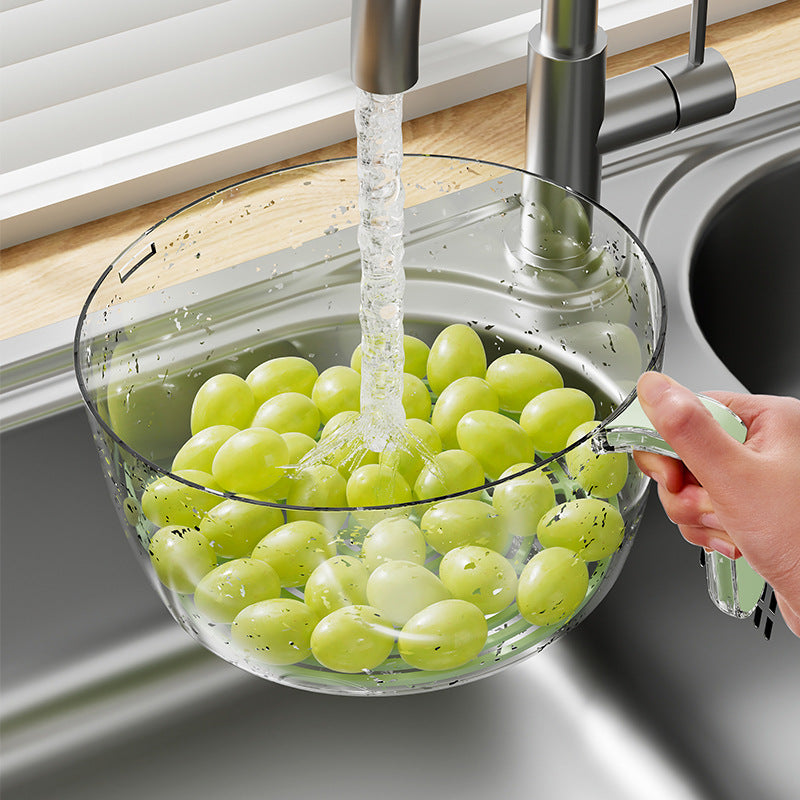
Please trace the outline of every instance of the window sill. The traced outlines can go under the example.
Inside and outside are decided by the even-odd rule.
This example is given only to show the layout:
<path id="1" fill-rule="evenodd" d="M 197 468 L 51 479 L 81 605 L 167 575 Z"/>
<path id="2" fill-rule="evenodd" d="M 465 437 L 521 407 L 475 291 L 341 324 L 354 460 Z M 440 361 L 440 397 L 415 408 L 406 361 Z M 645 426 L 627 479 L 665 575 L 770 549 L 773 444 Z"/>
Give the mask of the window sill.
<path id="1" fill-rule="evenodd" d="M 3 221 L 3 248 L 161 198 L 353 137 L 353 86 L 345 68 L 271 91 L 24 166 L 5 173 L 0 198 L 0 217 Z M 405 106 L 407 120 L 518 85 L 524 82 L 527 34 L 539 19 L 536 11 L 423 45 L 420 52 L 421 80 L 407 95 Z M 609 36 L 609 56 L 630 50 L 688 30 L 690 0 L 619 0 L 604 7 L 599 20 Z M 775 1 L 730 0 L 709 10 L 709 23 L 726 19 Z M 346 19 L 323 26 L 332 41 L 347 36 Z M 113 92 L 107 99 L 109 109 L 115 107 Z"/>

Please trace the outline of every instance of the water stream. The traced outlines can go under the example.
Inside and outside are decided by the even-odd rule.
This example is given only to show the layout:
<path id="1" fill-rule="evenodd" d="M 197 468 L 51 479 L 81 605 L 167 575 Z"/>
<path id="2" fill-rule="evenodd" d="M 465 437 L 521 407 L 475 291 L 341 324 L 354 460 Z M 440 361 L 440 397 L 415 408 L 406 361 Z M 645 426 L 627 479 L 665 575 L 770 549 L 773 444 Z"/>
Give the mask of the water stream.
<path id="1" fill-rule="evenodd" d="M 360 223 L 358 237 L 361 254 L 361 275 L 360 316 L 362 336 L 361 397 L 361 415 L 366 428 L 366 444 L 373 451 L 382 452 L 397 430 L 403 430 L 405 414 L 402 404 L 403 378 L 403 304 L 405 284 L 403 261 L 404 192 L 401 177 L 402 155 L 402 94 L 374 95 L 358 89 L 356 116 L 358 159 Z"/>
<path id="2" fill-rule="evenodd" d="M 404 191 L 401 178 L 402 156 L 402 118 L 403 94 L 377 95 L 357 89 L 356 112 L 360 220 L 358 238 L 361 254 L 360 318 L 362 339 L 360 412 L 356 418 L 342 425 L 324 439 L 300 463 L 300 469 L 316 463 L 331 463 L 353 469 L 374 453 L 382 454 L 381 463 L 391 464 L 402 452 L 420 456 L 427 465 L 434 458 L 406 426 L 406 415 L 402 404 L 404 364 L 403 335 L 403 302 L 405 290 L 405 276 L 403 267 Z"/>

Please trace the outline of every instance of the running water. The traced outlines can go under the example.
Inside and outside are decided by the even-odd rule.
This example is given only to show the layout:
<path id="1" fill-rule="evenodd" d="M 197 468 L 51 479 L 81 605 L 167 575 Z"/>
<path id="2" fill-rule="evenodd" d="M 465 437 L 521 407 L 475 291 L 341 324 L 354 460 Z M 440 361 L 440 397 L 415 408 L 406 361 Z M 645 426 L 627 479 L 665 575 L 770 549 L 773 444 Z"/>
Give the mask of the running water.
<path id="1" fill-rule="evenodd" d="M 381 453 L 381 463 L 394 467 L 402 452 L 418 456 L 428 465 L 434 456 L 405 425 L 406 419 L 402 403 L 404 351 L 403 346 L 403 302 L 406 281 L 403 266 L 404 191 L 401 179 L 402 153 L 402 94 L 376 95 L 357 89 L 356 114 L 360 220 L 358 239 L 361 252 L 361 281 L 360 318 L 362 337 L 360 413 L 354 420 L 339 427 L 301 460 L 299 468 L 324 462 L 354 469 L 372 453 Z"/>
<path id="2" fill-rule="evenodd" d="M 403 261 L 404 190 L 401 180 L 402 152 L 402 94 L 374 95 L 358 89 L 356 112 L 360 218 L 358 240 L 361 252 L 361 294 L 360 317 L 362 334 L 361 397 L 361 413 L 367 434 L 366 445 L 373 451 L 382 452 L 393 438 L 393 434 L 405 426 L 405 414 L 402 404 L 403 378 L 403 303 L 405 284 Z"/>

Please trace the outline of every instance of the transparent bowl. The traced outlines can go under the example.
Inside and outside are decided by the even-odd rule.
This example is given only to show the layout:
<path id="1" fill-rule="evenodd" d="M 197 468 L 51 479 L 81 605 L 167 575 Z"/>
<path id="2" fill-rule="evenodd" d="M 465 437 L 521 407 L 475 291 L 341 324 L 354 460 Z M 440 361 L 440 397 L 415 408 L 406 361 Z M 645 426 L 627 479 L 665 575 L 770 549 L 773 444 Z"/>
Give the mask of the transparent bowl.
<path id="1" fill-rule="evenodd" d="M 587 563 L 588 589 L 567 618 L 540 624 L 524 619 L 514 597 L 499 611 L 481 611 L 487 634 L 467 659 L 408 658 L 401 639 L 408 610 L 381 616 L 384 636 L 359 667 L 342 667 L 335 657 L 318 660 L 308 638 L 328 612 L 342 604 L 369 605 L 363 582 L 374 566 L 361 552 L 366 535 L 381 518 L 399 517 L 420 527 L 424 513 L 458 497 L 483 504 L 488 528 L 504 532 L 492 545 L 519 574 L 542 548 L 533 519 L 497 512 L 495 494 L 520 476 L 491 477 L 460 491 L 387 506 L 288 504 L 285 498 L 295 473 L 289 468 L 281 489 L 243 496 L 224 490 L 196 472 L 171 471 L 174 457 L 191 435 L 190 418 L 194 394 L 209 377 L 228 372 L 246 378 L 256 366 L 274 357 L 297 356 L 311 361 L 319 373 L 335 365 L 348 365 L 361 337 L 359 319 L 358 182 L 355 159 L 312 163 L 248 179 L 205 196 L 155 224 L 119 255 L 96 282 L 80 315 L 75 340 L 76 372 L 101 460 L 124 531 L 155 590 L 180 626 L 207 648 L 241 668 L 268 679 L 319 692 L 364 695 L 397 694 L 433 690 L 477 679 L 530 656 L 575 626 L 596 607 L 621 570 L 643 511 L 648 482 L 628 456 L 627 477 L 620 491 L 602 500 L 621 514 L 625 530 L 617 550 Z M 495 164 L 461 158 L 406 155 L 402 173 L 405 190 L 405 332 L 431 345 L 446 326 L 465 323 L 479 335 L 489 363 L 514 351 L 535 355 L 558 367 L 566 385 L 590 394 L 601 427 L 630 403 L 641 371 L 660 367 L 665 321 L 660 280 L 643 246 L 621 222 L 586 199 L 522 171 Z M 267 532 L 299 518 L 325 527 L 328 537 L 285 555 L 301 578 L 280 578 L 281 588 L 236 584 L 240 601 L 229 584 L 226 611 L 195 599 L 195 586 L 212 569 L 249 556 Z M 537 452 L 531 468 L 548 477 L 556 504 L 585 499 L 591 493 L 570 473 L 570 457 L 595 434 L 586 433 L 557 453 Z M 283 627 L 287 635 L 273 646 L 230 618 L 269 600 L 280 600 L 295 613 Z M 333 554 L 354 558 L 360 578 L 315 594 L 314 613 L 304 594 L 311 569 Z M 414 556 L 434 579 L 449 546 L 427 536 L 423 553 Z M 443 642 L 430 644 L 428 656 L 454 645 L 461 632 L 452 620 L 438 630 Z M 148 511 L 158 490 L 172 497 L 171 511 Z M 359 648 L 356 624 L 351 639 L 339 638 L 339 651 L 350 654 Z M 230 524 L 219 541 L 206 534 L 219 528 L 223 501 Z M 153 541 L 158 530 L 175 527 L 168 546 Z M 485 545 L 488 539 L 474 532 L 460 544 Z"/>

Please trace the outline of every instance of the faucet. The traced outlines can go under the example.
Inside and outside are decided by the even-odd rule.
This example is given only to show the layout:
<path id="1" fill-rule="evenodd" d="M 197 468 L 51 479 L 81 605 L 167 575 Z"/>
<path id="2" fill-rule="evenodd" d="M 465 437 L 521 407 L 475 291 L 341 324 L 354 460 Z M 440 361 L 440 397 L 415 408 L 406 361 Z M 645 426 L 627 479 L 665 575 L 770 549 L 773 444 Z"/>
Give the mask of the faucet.
<path id="1" fill-rule="evenodd" d="M 693 1 L 689 54 L 606 81 L 606 34 L 598 25 L 598 0 L 542 0 L 540 23 L 529 32 L 528 47 L 526 126 L 526 170 L 575 190 L 595 200 L 599 199 L 602 154 L 730 112 L 736 101 L 736 87 L 728 64 L 718 52 L 705 46 L 707 0 Z M 351 22 L 351 74 L 357 87 L 376 94 L 399 94 L 411 88 L 418 79 L 419 27 L 421 0 L 353 0 Z"/>
<path id="2" fill-rule="evenodd" d="M 600 165 L 602 154 L 731 112 L 736 102 L 736 84 L 726 60 L 715 50 L 705 47 L 707 0 L 693 1 L 689 54 L 606 81 L 606 34 L 597 24 L 598 0 L 542 0 L 540 22 L 529 33 L 526 120 L 526 169 L 596 200 L 600 194 Z"/>

